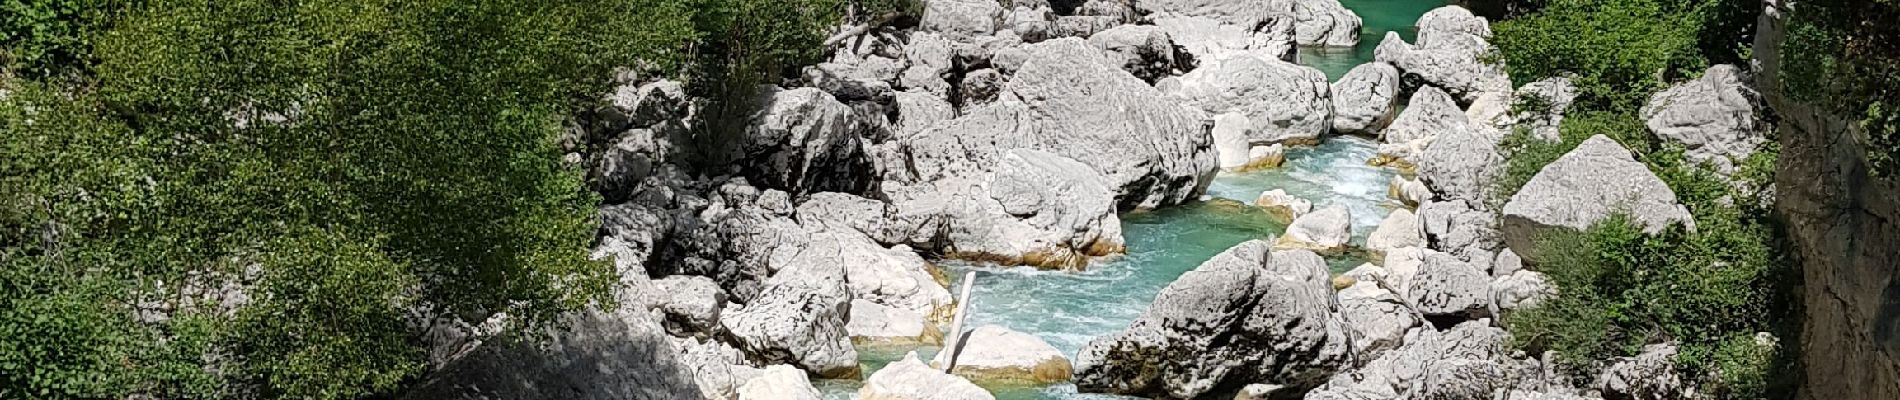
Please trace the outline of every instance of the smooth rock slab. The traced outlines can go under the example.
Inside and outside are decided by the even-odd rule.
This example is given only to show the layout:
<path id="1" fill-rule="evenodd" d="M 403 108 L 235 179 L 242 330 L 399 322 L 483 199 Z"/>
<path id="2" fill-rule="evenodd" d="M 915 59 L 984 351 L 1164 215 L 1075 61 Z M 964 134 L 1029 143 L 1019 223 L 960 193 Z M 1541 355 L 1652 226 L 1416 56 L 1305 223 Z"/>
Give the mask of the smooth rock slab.
<path id="1" fill-rule="evenodd" d="M 871 375 L 857 394 L 859 400 L 994 400 L 994 396 L 982 388 L 961 377 L 945 373 L 941 369 L 928 366 L 919 360 L 913 350 L 899 361 L 889 364 Z"/>
<path id="2" fill-rule="evenodd" d="M 955 355 L 955 365 L 951 373 L 979 382 L 1024 383 L 1051 383 L 1068 381 L 1073 375 L 1073 368 L 1069 360 L 1057 349 L 1037 337 L 995 325 L 986 325 L 970 331 L 958 342 L 961 349 Z M 941 351 L 930 361 L 931 366 L 943 366 L 951 355 L 949 351 Z"/>
<path id="3" fill-rule="evenodd" d="M 1323 208 L 1296 218 L 1276 243 L 1275 247 L 1281 249 L 1304 249 L 1324 253 L 1343 252 L 1351 239 L 1351 212 L 1341 204 Z"/>
<path id="4" fill-rule="evenodd" d="M 852 300 L 849 319 L 845 327 L 854 344 L 865 345 L 937 344 L 942 342 L 943 334 L 936 324 L 928 322 L 925 316 L 909 310 L 888 306 L 865 300 Z"/>

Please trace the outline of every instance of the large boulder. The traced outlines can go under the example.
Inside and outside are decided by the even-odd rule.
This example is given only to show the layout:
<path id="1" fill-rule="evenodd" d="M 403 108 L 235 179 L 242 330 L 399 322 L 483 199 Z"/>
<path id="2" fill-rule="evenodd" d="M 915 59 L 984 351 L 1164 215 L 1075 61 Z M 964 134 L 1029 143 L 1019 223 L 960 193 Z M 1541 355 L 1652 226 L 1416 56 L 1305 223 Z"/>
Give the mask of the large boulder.
<path id="1" fill-rule="evenodd" d="M 1237 170 L 1248 165 L 1251 142 L 1248 136 L 1252 128 L 1250 120 L 1244 114 L 1237 112 L 1230 112 L 1214 116 L 1212 133 L 1219 166 L 1224 170 Z"/>
<path id="2" fill-rule="evenodd" d="M 1291 144 L 1317 144 L 1321 136 L 1331 129 L 1332 107 L 1328 79 L 1319 70 L 1252 53 L 1240 53 L 1228 57 L 1203 61 L 1198 68 L 1181 77 L 1179 86 L 1167 94 L 1187 105 L 1201 109 L 1211 115 L 1233 112 L 1243 113 L 1250 123 L 1249 141 L 1254 144 L 1286 143 Z"/>
<path id="3" fill-rule="evenodd" d="M 868 158 L 862 152 L 861 138 L 852 129 L 852 109 L 837 100 L 830 94 L 816 88 L 798 88 L 786 90 L 770 89 L 762 96 L 763 108 L 752 116 L 746 132 L 746 139 L 738 155 L 750 169 L 748 175 L 764 186 L 799 193 L 826 191 L 854 192 L 863 188 L 869 183 L 874 172 Z"/>
<path id="4" fill-rule="evenodd" d="M 1400 86 L 1399 71 L 1389 64 L 1381 62 L 1370 62 L 1354 67 L 1331 86 L 1333 115 L 1332 125 L 1335 132 L 1372 135 L 1384 129 L 1392 122 L 1395 115 Z"/>
<path id="5" fill-rule="evenodd" d="M 1231 248 L 1177 279 L 1158 294 L 1153 305 L 1126 330 L 1095 339 L 1078 353 L 1076 383 L 1081 391 L 1186 398 L 1262 382 L 1308 388 L 1319 383 L 1345 362 L 1351 349 L 1350 334 L 1338 316 L 1326 264 L 1319 256 L 1307 251 L 1270 252 L 1271 244 L 1256 239 Z"/>
<path id="6" fill-rule="evenodd" d="M 1281 221 L 1289 223 L 1312 211 L 1313 203 L 1304 199 L 1292 196 L 1281 189 L 1274 189 L 1262 193 L 1255 201 L 1255 205 L 1261 208 L 1271 216 Z"/>
<path id="7" fill-rule="evenodd" d="M 1123 250 L 1120 226 L 1113 202 L 1113 192 L 1104 183 L 1104 178 L 1089 166 L 1069 158 L 1037 150 L 1017 149 L 1006 152 L 995 171 L 976 177 L 947 177 L 927 185 L 912 187 L 886 185 L 886 190 L 902 213 L 927 215 L 942 224 L 932 232 L 945 242 L 939 250 L 949 257 L 1048 267 L 1082 267 L 1091 257 L 1112 254 Z"/>
<path id="8" fill-rule="evenodd" d="M 939 123 L 956 117 L 956 111 L 953 105 L 937 95 L 914 91 L 898 92 L 894 95 L 894 132 L 899 139 L 912 136 L 934 126 Z"/>
<path id="9" fill-rule="evenodd" d="M 941 34 L 927 31 L 914 33 L 910 38 L 907 45 L 902 48 L 908 66 L 902 69 L 898 82 L 901 89 L 915 91 L 922 91 L 939 96 L 949 96 L 950 84 L 946 79 L 954 69 L 955 43 Z"/>
<path id="10" fill-rule="evenodd" d="M 1362 21 L 1359 17 L 1336 0 L 1298 0 L 1293 3 L 1296 17 L 1295 30 L 1297 41 L 1300 45 L 1350 47 L 1358 44 Z"/>
<path id="11" fill-rule="evenodd" d="M 1495 180 L 1503 171 L 1505 161 L 1498 147 L 1498 138 L 1467 130 L 1454 130 L 1433 139 L 1416 161 L 1416 172 L 1419 178 L 1444 199 L 1463 200 L 1479 206 L 1491 203 Z"/>
<path id="12" fill-rule="evenodd" d="M 907 247 L 883 248 L 856 231 L 827 231 L 812 234 L 812 252 L 831 252 L 826 257 L 837 261 L 844 271 L 844 278 L 853 297 L 907 310 L 924 316 L 941 319 L 948 316 L 953 301 L 948 290 L 937 281 L 932 272 L 935 268 Z"/>
<path id="13" fill-rule="evenodd" d="M 1505 351 L 1509 336 L 1504 330 L 1490 326 L 1488 319 L 1461 323 L 1444 330 L 1422 327 L 1408 331 L 1399 347 L 1382 352 L 1354 369 L 1335 376 L 1324 385 L 1306 394 L 1306 399 L 1490 399 L 1492 390 L 1503 388 L 1497 384 L 1508 383 L 1490 371 L 1472 371 L 1473 367 L 1480 369 L 1498 368 L 1509 372 L 1511 366 L 1526 364 L 1509 358 Z"/>
<path id="14" fill-rule="evenodd" d="M 1195 59 L 1202 60 L 1222 58 L 1243 53 L 1250 53 L 1291 62 L 1297 55 L 1294 20 L 1288 16 L 1258 24 L 1240 24 L 1225 22 L 1217 17 L 1165 13 L 1149 15 L 1155 26 L 1167 31 L 1171 38 Z M 1284 15 L 1290 16 L 1292 10 L 1288 9 Z M 1231 4 L 1242 4 L 1247 2 L 1227 2 Z M 1291 3 L 1283 0 L 1275 0 L 1287 4 Z"/>
<path id="15" fill-rule="evenodd" d="M 927 0 L 920 24 L 920 29 L 927 32 L 935 32 L 953 40 L 969 42 L 976 38 L 990 35 L 996 32 L 1003 21 L 1004 10 L 1000 4 L 993 0 Z"/>
<path id="16" fill-rule="evenodd" d="M 933 366 L 942 366 L 954 360 L 954 368 L 949 372 L 978 382 L 1019 383 L 1041 384 L 1069 381 L 1073 374 L 1073 368 L 1069 360 L 1060 351 L 1038 337 L 995 325 L 984 325 L 969 332 L 957 341 L 959 349 L 954 355 L 949 351 L 941 351 L 929 362 Z"/>
<path id="17" fill-rule="evenodd" d="M 855 377 L 857 373 L 857 355 L 845 328 L 852 296 L 844 275 L 844 257 L 839 256 L 836 249 L 806 248 L 792 255 L 792 261 L 768 280 L 756 298 L 747 303 L 726 309 L 720 322 L 737 346 L 755 361 L 771 364 L 792 364 L 819 376 L 833 378 Z"/>
<path id="18" fill-rule="evenodd" d="M 737 389 L 737 400 L 819 400 L 823 398 L 821 394 L 812 384 L 803 371 L 787 365 L 773 365 L 763 369 L 760 375 L 747 381 Z"/>
<path id="19" fill-rule="evenodd" d="M 1646 126 L 1659 137 L 1682 144 L 1687 157 L 1694 161 L 1713 163 L 1721 173 L 1731 173 L 1738 162 L 1753 154 L 1766 140 L 1765 135 L 1769 127 L 1762 113 L 1764 107 L 1761 95 L 1749 86 L 1750 77 L 1733 65 L 1717 65 L 1709 68 L 1702 77 L 1675 86 L 1653 95 L 1640 111 Z"/>
<path id="20" fill-rule="evenodd" d="M 999 95 L 1001 104 L 983 108 L 938 126 L 906 141 L 921 181 L 974 175 L 999 165 L 998 160 L 1010 148 L 1034 149 L 1088 162 L 1091 167 L 1103 175 L 1122 209 L 1151 208 L 1197 199 L 1216 170 L 1211 138 L 1199 120 L 1143 82 L 1107 63 L 1098 51 L 1081 39 L 1060 39 L 1024 46 L 1029 56 Z"/>
<path id="21" fill-rule="evenodd" d="M 702 276 L 672 276 L 653 282 L 660 296 L 664 296 L 664 302 L 659 309 L 665 314 L 664 325 L 669 333 L 678 336 L 713 333 L 718 326 L 719 313 L 726 302 L 726 295 L 713 280 Z"/>
<path id="22" fill-rule="evenodd" d="M 1486 55 L 1495 49 L 1487 42 L 1490 32 L 1485 20 L 1458 6 L 1446 6 L 1431 11 L 1420 18 L 1417 45 L 1405 44 L 1395 32 L 1388 32 L 1375 52 L 1375 60 L 1391 63 L 1405 72 L 1408 87 L 1430 85 L 1442 88 L 1459 99 L 1461 103 L 1470 103 L 1487 93 L 1510 93 L 1512 86 L 1501 65 L 1486 61 Z"/>
<path id="23" fill-rule="evenodd" d="M 913 350 L 900 360 L 887 365 L 870 376 L 856 395 L 859 400 L 994 400 L 994 395 L 963 378 L 943 372 L 920 361 Z"/>
<path id="24" fill-rule="evenodd" d="M 1408 301 L 1423 315 L 1436 321 L 1450 320 L 1455 322 L 1490 317 L 1491 303 L 1490 276 L 1479 268 L 1448 254 L 1432 254 L 1427 256 L 1417 272 L 1408 280 L 1406 292 Z"/>
<path id="25" fill-rule="evenodd" d="M 1094 34 L 1088 38 L 1089 43 L 1102 51 L 1110 65 L 1115 65 L 1146 81 L 1151 82 L 1170 75 L 1178 68 L 1174 43 L 1166 31 L 1156 26 L 1123 25 Z"/>
<path id="26" fill-rule="evenodd" d="M 1477 262 L 1473 257 L 1482 257 L 1487 264 L 1495 258 L 1495 254 L 1486 255 L 1476 254 L 1480 251 L 1487 252 L 1496 250 L 1503 244 L 1495 213 L 1477 207 L 1478 203 L 1461 200 L 1428 201 L 1418 208 L 1419 221 L 1432 248 L 1456 255 L 1461 259 Z"/>
<path id="27" fill-rule="evenodd" d="M 1332 205 L 1300 216 L 1293 221 L 1275 244 L 1276 248 L 1287 249 L 1304 249 L 1329 254 L 1343 252 L 1351 239 L 1351 217 L 1349 209 L 1342 205 Z"/>
<path id="28" fill-rule="evenodd" d="M 1404 111 L 1400 112 L 1392 124 L 1381 132 L 1383 142 L 1396 144 L 1422 141 L 1429 143 L 1433 139 L 1452 132 L 1472 130 L 1467 117 L 1448 93 L 1435 87 L 1423 87 L 1412 95 Z"/>
<path id="29" fill-rule="evenodd" d="M 1678 202 L 1674 192 L 1626 149 L 1612 139 L 1602 135 L 1596 135 L 1586 140 L 1575 149 L 1546 166 L 1517 192 L 1504 207 L 1502 230 L 1511 250 L 1531 263 L 1538 262 L 1539 254 L 1532 239 L 1555 229 L 1583 230 L 1617 212 L 1625 212 L 1647 232 L 1656 233 L 1675 223 L 1694 228 L 1693 216 Z"/>
<path id="30" fill-rule="evenodd" d="M 1234 1 L 1212 0 L 1149 0 L 1136 2 L 1136 7 L 1142 12 L 1148 14 L 1167 14 L 1209 18 L 1224 24 L 1246 27 L 1256 27 L 1271 20 L 1291 15 L 1295 6 L 1295 0 L 1252 0 Z"/>

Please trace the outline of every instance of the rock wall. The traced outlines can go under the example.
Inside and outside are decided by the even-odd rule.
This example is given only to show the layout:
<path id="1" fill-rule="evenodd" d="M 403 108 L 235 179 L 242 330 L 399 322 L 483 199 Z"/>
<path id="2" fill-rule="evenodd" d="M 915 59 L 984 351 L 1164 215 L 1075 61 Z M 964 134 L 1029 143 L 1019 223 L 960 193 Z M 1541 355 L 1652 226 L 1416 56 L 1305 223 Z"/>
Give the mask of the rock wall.
<path id="1" fill-rule="evenodd" d="M 1800 354 L 1806 370 L 1799 397 L 1805 399 L 1900 399 L 1900 180 L 1870 176 L 1861 139 L 1865 135 L 1847 119 L 1827 114 L 1814 107 L 1783 96 L 1780 91 L 1778 46 L 1783 38 L 1788 2 L 1769 0 L 1759 24 L 1754 52 L 1761 67 L 1757 84 L 1779 117 L 1780 160 L 1776 180 L 1778 191 L 1777 209 L 1787 221 L 1788 236 L 1796 251 L 1804 284 L 1801 297 L 1804 303 Z"/>

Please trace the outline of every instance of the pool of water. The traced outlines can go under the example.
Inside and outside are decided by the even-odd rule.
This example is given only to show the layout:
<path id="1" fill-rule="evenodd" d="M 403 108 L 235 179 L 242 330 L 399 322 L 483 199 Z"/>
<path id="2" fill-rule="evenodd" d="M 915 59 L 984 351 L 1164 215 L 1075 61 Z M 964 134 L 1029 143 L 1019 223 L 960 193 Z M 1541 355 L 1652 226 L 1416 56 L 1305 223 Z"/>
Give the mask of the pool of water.
<path id="1" fill-rule="evenodd" d="M 1404 39 L 1410 42 L 1415 40 L 1417 18 L 1432 9 L 1455 3 L 1447 0 L 1339 0 L 1362 19 L 1361 41 L 1354 47 L 1304 47 L 1300 49 L 1301 63 L 1315 67 L 1326 73 L 1330 80 L 1337 80 L 1353 67 L 1372 60 L 1374 50 L 1387 32 L 1396 32 Z"/>
<path id="2" fill-rule="evenodd" d="M 1395 205 L 1385 194 L 1392 172 L 1364 165 L 1375 153 L 1376 143 L 1359 137 L 1330 137 L 1320 146 L 1289 149 L 1285 166 L 1273 170 L 1218 175 L 1203 201 L 1166 209 L 1122 215 L 1127 254 L 1097 262 L 1084 271 L 1045 271 L 1032 268 L 949 262 L 942 265 L 953 279 L 961 280 L 966 272 L 976 272 L 977 284 L 973 290 L 967 329 L 992 323 L 1040 337 L 1072 358 L 1091 339 L 1125 328 L 1146 309 L 1160 289 L 1219 252 L 1247 240 L 1272 238 L 1284 232 L 1285 224 L 1248 205 L 1261 193 L 1276 188 L 1313 202 L 1316 208 L 1341 204 L 1351 211 L 1354 243 L 1359 245 Z M 1414 41 L 1416 18 L 1428 11 L 1452 2 L 1444 0 L 1340 0 L 1364 20 L 1361 44 L 1351 48 L 1302 48 L 1301 63 L 1319 68 L 1335 80 L 1356 65 L 1371 61 L 1379 40 L 1389 31 Z M 1039 386 L 986 386 L 1001 400 L 1030 400 L 1127 399 L 1120 396 L 1077 393 L 1072 384 Z M 929 346 L 916 348 L 860 347 L 864 374 L 869 374 L 915 349 L 926 360 L 940 349 Z M 851 399 L 860 383 L 855 381 L 823 381 L 818 384 L 830 399 Z M 1350 255 L 1327 258 L 1333 272 L 1342 272 L 1365 261 Z"/>

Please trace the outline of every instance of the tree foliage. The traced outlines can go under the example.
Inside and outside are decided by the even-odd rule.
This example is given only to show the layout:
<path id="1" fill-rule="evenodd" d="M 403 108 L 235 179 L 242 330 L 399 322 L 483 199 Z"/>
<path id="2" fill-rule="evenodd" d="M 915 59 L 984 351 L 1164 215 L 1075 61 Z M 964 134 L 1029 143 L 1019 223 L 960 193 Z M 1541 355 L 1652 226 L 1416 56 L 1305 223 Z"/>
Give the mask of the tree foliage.
<path id="1" fill-rule="evenodd" d="M 1782 42 L 1779 63 L 1782 73 L 1781 90 L 1799 100 L 1856 121 L 1866 132 L 1862 140 L 1871 169 L 1877 175 L 1890 177 L 1900 173 L 1900 3 L 1892 0 L 1814 0 L 1800 2 L 1788 12 L 1787 37 Z"/>
<path id="2" fill-rule="evenodd" d="M 1507 71 L 1515 82 L 1528 82 L 1555 76 L 1572 76 L 1580 91 L 1575 109 L 1595 111 L 1632 111 L 1641 106 L 1649 93 L 1665 88 L 1669 82 L 1701 73 L 1710 64 L 1745 62 L 1758 7 L 1726 0 L 1548 0 L 1531 2 L 1520 8 L 1537 10 L 1519 17 L 1497 23 L 1493 40 Z"/>

